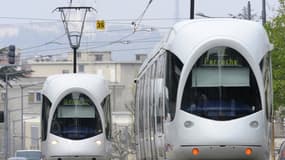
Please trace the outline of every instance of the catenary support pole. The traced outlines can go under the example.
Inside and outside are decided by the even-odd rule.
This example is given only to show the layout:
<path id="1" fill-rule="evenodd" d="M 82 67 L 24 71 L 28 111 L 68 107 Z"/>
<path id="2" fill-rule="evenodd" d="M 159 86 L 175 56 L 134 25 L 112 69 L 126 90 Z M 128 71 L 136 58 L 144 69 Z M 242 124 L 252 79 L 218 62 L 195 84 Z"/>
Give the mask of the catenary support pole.
<path id="1" fill-rule="evenodd" d="M 189 0 L 191 1 L 190 6 L 190 19 L 194 19 L 195 3 L 195 0 Z"/>
<path id="2" fill-rule="evenodd" d="M 73 73 L 76 73 L 77 72 L 76 68 L 77 70 L 77 58 L 76 51 L 77 53 L 77 48 L 73 48 Z"/>

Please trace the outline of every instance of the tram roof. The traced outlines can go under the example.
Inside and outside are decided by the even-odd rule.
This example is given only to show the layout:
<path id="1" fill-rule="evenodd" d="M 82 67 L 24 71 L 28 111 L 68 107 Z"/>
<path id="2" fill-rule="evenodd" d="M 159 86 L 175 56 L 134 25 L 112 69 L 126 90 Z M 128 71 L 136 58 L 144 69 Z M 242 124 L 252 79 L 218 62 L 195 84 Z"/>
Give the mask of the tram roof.
<path id="1" fill-rule="evenodd" d="M 204 19 L 188 20 L 180 22 L 174 25 L 167 36 L 162 40 L 160 44 L 150 55 L 143 65 L 141 69 L 143 70 L 149 62 L 158 52 L 162 48 L 172 52 L 184 63 L 190 56 L 194 54 L 195 49 L 200 46 L 207 43 L 217 43 L 220 39 L 234 41 L 239 44 L 246 48 L 251 56 L 258 62 L 262 59 L 265 54 L 273 48 L 272 44 L 270 44 L 267 34 L 261 23 L 252 21 L 236 19 L 224 18 L 214 18 L 212 19 Z"/>
<path id="2" fill-rule="evenodd" d="M 95 98 L 100 102 L 109 94 L 108 83 L 103 77 L 99 75 L 78 73 L 74 74 L 62 74 L 49 76 L 45 82 L 43 86 L 42 93 L 43 94 L 48 97 L 51 102 L 52 100 L 52 102 L 56 100 L 57 96 L 61 94 L 67 90 L 73 88 L 78 88 L 83 89 L 89 92 L 94 95 Z"/>

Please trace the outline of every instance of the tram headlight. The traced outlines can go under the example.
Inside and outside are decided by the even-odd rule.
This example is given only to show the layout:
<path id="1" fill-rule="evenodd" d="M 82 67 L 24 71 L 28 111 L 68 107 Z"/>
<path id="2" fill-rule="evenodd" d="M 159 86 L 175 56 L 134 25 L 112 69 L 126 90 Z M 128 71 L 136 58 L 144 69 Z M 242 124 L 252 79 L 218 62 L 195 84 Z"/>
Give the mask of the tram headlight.
<path id="1" fill-rule="evenodd" d="M 52 143 L 50 144 L 55 145 L 59 143 L 59 142 L 55 140 L 54 140 L 50 142 Z"/>
<path id="2" fill-rule="evenodd" d="M 98 145 L 101 145 L 103 143 L 99 140 L 98 139 L 95 143 Z"/>

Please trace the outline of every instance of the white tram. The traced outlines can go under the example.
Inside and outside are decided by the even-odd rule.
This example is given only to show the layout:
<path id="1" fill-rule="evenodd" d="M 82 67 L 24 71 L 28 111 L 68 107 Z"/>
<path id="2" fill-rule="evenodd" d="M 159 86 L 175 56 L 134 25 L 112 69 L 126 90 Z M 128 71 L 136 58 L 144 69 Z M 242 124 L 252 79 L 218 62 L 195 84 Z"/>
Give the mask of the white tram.
<path id="1" fill-rule="evenodd" d="M 256 22 L 234 19 L 201 19 L 181 22 L 175 25 L 170 32 L 143 65 L 136 80 L 136 125 L 137 159 L 144 160 L 166 159 L 171 160 L 222 160 L 226 159 L 237 160 L 269 160 L 272 145 L 271 141 L 272 135 L 271 131 L 272 107 L 272 83 L 270 50 L 273 48 L 268 39 L 267 34 L 262 25 Z"/>
<path id="2" fill-rule="evenodd" d="M 88 74 L 65 74 L 61 75 L 56 75 L 48 77 L 43 87 L 42 92 L 43 99 L 42 106 L 42 131 L 42 143 L 41 147 L 44 159 L 53 160 L 75 159 L 82 160 L 105 160 L 111 158 L 111 121 L 110 98 L 110 94 L 107 81 L 99 76 Z"/>

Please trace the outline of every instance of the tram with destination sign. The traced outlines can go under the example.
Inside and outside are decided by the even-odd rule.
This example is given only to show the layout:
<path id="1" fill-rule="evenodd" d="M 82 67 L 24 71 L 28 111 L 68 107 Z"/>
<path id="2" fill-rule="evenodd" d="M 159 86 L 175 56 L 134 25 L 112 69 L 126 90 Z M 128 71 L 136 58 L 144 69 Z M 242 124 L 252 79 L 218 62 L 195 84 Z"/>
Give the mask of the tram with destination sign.
<path id="1" fill-rule="evenodd" d="M 137 159 L 148 160 L 162 159 L 175 160 L 195 160 L 199 159 L 206 160 L 228 159 L 237 160 L 269 160 L 272 154 L 273 142 L 271 141 L 273 136 L 272 129 L 272 77 L 270 52 L 273 48 L 269 41 L 266 31 L 260 23 L 245 20 L 231 19 L 200 19 L 180 22 L 175 25 L 143 64 L 136 79 L 135 131 L 137 146 Z"/>
<path id="2" fill-rule="evenodd" d="M 111 131 L 111 117 L 110 94 L 107 81 L 100 76 L 88 74 L 64 74 L 62 75 L 55 75 L 48 77 L 44 84 L 42 91 L 43 100 L 42 104 L 41 125 L 42 123 L 41 136 L 41 149 L 44 159 L 53 160 L 75 159 L 82 160 L 102 160 L 111 159 Z"/>

